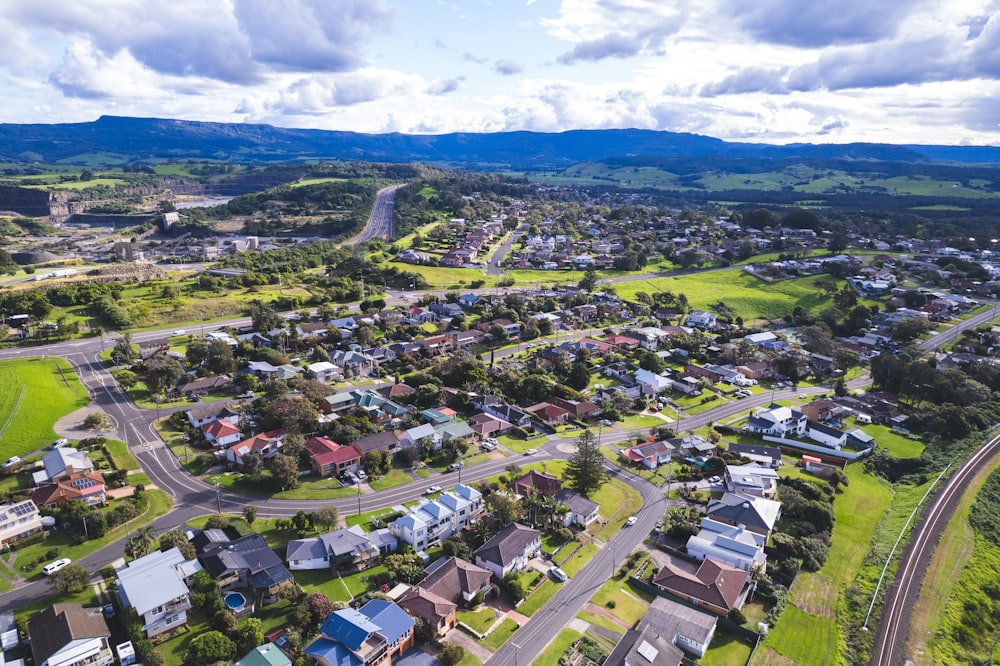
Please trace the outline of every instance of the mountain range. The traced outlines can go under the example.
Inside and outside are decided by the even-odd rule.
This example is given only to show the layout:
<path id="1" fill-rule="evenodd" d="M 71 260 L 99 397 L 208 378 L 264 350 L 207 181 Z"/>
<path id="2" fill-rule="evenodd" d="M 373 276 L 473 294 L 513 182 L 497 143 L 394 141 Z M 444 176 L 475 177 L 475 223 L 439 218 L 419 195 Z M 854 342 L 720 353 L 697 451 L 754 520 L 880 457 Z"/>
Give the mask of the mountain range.
<path id="1" fill-rule="evenodd" d="M 733 142 L 695 134 L 635 129 L 578 130 L 555 133 L 528 132 L 476 133 L 454 133 L 437 135 L 379 134 L 284 128 L 261 124 L 217 123 L 169 119 L 103 116 L 92 122 L 65 124 L 0 124 L 0 160 L 18 162 L 101 164 L 108 165 L 149 161 L 192 159 L 260 163 L 326 159 L 395 162 L 416 162 L 521 169 L 563 168 L 576 163 L 619 157 L 691 157 L 720 156 L 766 159 L 825 159 L 917 163 L 925 162 L 1000 163 L 1000 146 L 903 145 L 872 143 L 779 145 Z"/>

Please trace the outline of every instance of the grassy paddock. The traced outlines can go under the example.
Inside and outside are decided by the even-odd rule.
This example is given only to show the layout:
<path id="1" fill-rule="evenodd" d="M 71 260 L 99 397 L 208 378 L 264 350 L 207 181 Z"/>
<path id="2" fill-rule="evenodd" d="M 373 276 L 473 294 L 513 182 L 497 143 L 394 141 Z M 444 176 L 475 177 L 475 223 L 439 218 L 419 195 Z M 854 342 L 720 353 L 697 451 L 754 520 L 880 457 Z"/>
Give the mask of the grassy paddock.
<path id="1" fill-rule="evenodd" d="M 22 455 L 41 448 L 50 443 L 57 437 L 52 426 L 58 419 L 89 404 L 90 400 L 85 389 L 68 363 L 61 359 L 43 356 L 24 360 L 0 362 L 0 451 L 0 457 L 4 458 L 15 455 Z"/>

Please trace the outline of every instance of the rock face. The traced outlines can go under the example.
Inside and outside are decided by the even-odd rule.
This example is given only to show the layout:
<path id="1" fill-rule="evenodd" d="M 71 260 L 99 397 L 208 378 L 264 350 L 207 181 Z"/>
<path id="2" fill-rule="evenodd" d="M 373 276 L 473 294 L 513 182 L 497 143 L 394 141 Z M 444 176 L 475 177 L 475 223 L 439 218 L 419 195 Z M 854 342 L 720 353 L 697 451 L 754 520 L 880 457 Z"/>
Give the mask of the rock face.
<path id="1" fill-rule="evenodd" d="M 48 191 L 9 186 L 0 186 L 0 210 L 11 211 L 30 217 L 43 217 L 49 215 L 50 205 L 50 199 Z"/>

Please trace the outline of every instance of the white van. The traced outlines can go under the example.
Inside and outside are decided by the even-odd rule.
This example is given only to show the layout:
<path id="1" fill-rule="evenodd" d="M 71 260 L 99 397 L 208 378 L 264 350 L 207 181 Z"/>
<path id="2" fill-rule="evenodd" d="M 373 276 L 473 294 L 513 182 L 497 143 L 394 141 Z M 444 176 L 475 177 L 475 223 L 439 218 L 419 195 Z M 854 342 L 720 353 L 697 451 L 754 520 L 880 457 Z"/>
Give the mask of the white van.
<path id="1" fill-rule="evenodd" d="M 71 563 L 70 558 L 62 558 L 48 564 L 42 568 L 42 573 L 47 576 L 65 567 Z"/>

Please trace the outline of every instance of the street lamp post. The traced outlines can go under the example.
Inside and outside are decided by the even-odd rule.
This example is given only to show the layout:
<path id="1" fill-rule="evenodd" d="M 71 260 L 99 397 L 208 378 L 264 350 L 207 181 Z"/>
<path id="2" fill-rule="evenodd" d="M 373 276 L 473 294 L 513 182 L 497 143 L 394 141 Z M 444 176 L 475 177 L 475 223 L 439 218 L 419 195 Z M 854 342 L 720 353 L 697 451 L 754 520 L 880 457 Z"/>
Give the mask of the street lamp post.
<path id="1" fill-rule="evenodd" d="M 214 479 L 214 483 L 216 491 L 217 501 L 217 513 L 221 515 L 222 514 L 221 507 L 221 492 L 220 481 L 217 475 Z"/>
<path id="2" fill-rule="evenodd" d="M 515 653 L 514 660 L 515 666 L 518 666 L 518 660 L 519 654 L 521 647 L 520 645 L 516 643 L 512 643 L 512 647 L 515 649 Z"/>
<path id="3" fill-rule="evenodd" d="M 359 517 L 362 513 L 361 508 L 361 499 L 360 480 L 356 483 L 357 491 L 358 513 Z"/>

